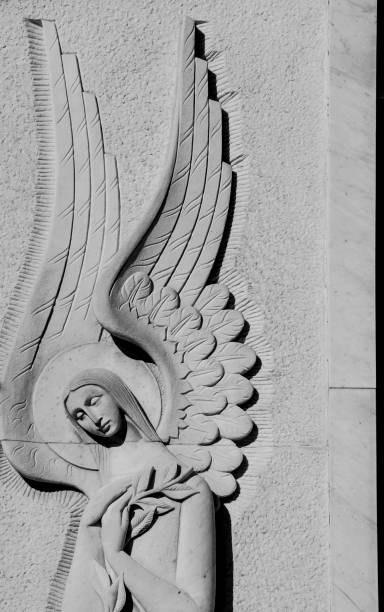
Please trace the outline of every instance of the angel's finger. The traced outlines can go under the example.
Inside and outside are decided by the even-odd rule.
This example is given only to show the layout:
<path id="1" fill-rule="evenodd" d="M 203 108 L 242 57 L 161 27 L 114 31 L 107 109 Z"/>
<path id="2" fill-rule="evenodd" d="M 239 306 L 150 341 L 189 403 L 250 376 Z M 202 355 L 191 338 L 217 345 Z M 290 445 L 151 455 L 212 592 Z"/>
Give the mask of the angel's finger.
<path id="1" fill-rule="evenodd" d="M 129 523 L 129 509 L 127 505 L 122 512 L 122 516 L 121 521 L 122 527 L 126 530 L 127 530 Z"/>

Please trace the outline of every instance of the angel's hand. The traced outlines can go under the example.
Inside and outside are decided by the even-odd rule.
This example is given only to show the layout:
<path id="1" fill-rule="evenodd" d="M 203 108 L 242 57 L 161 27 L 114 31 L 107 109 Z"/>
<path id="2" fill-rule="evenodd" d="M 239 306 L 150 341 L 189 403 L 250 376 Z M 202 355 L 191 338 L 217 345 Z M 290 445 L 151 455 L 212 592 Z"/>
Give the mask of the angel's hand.
<path id="1" fill-rule="evenodd" d="M 116 500 L 111 503 L 103 515 L 101 521 L 102 528 L 101 533 L 101 538 L 105 557 L 107 561 L 115 554 L 124 550 L 127 532 L 129 525 L 129 509 L 128 505 L 132 495 L 130 490 L 128 490 Z"/>
<path id="2" fill-rule="evenodd" d="M 126 493 L 131 490 L 131 478 L 123 477 L 115 480 L 99 489 L 95 495 L 91 497 L 83 514 L 82 519 L 82 524 L 87 527 L 94 526 L 100 522 L 105 513 L 112 503 Z"/>

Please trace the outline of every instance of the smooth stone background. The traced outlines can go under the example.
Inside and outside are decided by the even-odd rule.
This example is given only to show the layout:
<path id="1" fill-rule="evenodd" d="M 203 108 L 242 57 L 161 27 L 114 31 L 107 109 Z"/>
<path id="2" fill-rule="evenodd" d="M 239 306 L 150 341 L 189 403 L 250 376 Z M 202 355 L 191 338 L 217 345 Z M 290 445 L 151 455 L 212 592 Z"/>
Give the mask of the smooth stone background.
<path id="1" fill-rule="evenodd" d="M 374 273 L 375 205 L 374 181 L 375 171 L 375 69 L 376 3 L 372 0 L 365 0 L 357 3 L 351 0 L 332 0 L 330 4 L 330 131 L 329 176 L 329 408 L 328 416 L 330 477 L 330 538 L 331 610 L 335 612 L 352 612 L 356 610 L 378 611 L 375 451 L 375 302 Z"/>
<path id="2" fill-rule="evenodd" d="M 358 3 L 348 0 L 331 0 L 330 7 L 330 107 L 329 212 L 330 231 L 329 258 L 330 360 L 330 387 L 375 387 L 375 325 L 374 316 L 375 300 L 374 273 L 375 239 L 375 48 L 376 1 L 364 0 Z"/>
<path id="3" fill-rule="evenodd" d="M 327 403 L 325 262 L 327 117 L 326 110 L 327 4 L 325 0 L 235 0 L 139 1 L 111 0 L 108 4 L 92 0 L 86 3 L 67 0 L 55 4 L 43 0 L 9 1 L 2 6 L 2 43 L 0 51 L 0 84 L 5 93 L 0 99 L 0 199 L 0 307 L 3 314 L 28 240 L 32 216 L 36 170 L 36 145 L 30 75 L 23 17 L 56 19 L 64 51 L 78 52 L 84 86 L 98 95 L 106 150 L 117 154 L 123 205 L 123 231 L 130 232 L 148 204 L 162 166 L 172 109 L 179 32 L 184 12 L 198 19 L 209 19 L 216 32 L 217 45 L 226 52 L 229 81 L 241 94 L 244 128 L 244 147 L 250 156 L 251 193 L 249 214 L 239 266 L 248 279 L 251 294 L 265 312 L 266 335 L 275 355 L 273 418 L 275 442 L 271 464 L 254 482 L 247 511 L 232 529 L 232 546 L 228 526 L 220 515 L 220 545 L 225 547 L 228 576 L 217 585 L 223 595 L 219 612 L 329 611 L 327 458 L 325 416 Z M 56 503 L 53 511 L 0 485 L 7 521 L 0 521 L 0 569 L 7 574 L 1 581 L 0 608 L 3 612 L 41 612 L 60 551 L 68 511 Z M 233 578 L 231 574 L 231 547 L 233 551 Z M 27 571 L 33 562 L 33 578 Z"/>
<path id="4" fill-rule="evenodd" d="M 377 574 L 376 481 L 375 390 L 331 390 L 329 411 L 330 431 L 330 457 L 331 515 L 332 593 L 333 611 L 340 612 L 356 609 L 372 612 L 378 611 Z"/>

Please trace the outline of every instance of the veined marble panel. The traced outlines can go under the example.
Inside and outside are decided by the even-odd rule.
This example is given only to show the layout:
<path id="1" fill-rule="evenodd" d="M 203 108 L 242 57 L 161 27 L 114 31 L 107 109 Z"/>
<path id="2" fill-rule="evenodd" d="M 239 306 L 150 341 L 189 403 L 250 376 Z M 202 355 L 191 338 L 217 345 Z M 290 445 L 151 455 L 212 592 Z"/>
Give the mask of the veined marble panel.
<path id="1" fill-rule="evenodd" d="M 330 6 L 330 165 L 329 195 L 330 251 L 329 257 L 330 271 L 329 299 L 330 303 L 330 387 L 375 387 L 374 358 L 374 155 L 375 138 L 374 134 L 375 114 L 375 35 L 376 3 L 372 0 L 357 3 L 349 0 L 334 0 Z"/>
<path id="2" fill-rule="evenodd" d="M 330 387 L 328 425 L 330 472 L 330 530 L 331 612 L 375 612 L 378 608 L 377 583 L 377 553 L 375 457 L 375 364 L 374 355 L 375 339 L 374 302 L 374 243 L 375 105 L 375 75 L 376 5 L 375 0 L 364 0 L 358 3 L 351 0 L 333 0 L 330 4 L 330 79 L 329 230 L 329 383 Z"/>
<path id="3" fill-rule="evenodd" d="M 377 593 L 376 510 L 375 479 L 375 392 L 371 390 L 330 390 L 329 421 L 330 467 L 330 525 L 331 549 L 332 612 L 347 612 L 355 610 L 374 612 L 378 611 Z"/>

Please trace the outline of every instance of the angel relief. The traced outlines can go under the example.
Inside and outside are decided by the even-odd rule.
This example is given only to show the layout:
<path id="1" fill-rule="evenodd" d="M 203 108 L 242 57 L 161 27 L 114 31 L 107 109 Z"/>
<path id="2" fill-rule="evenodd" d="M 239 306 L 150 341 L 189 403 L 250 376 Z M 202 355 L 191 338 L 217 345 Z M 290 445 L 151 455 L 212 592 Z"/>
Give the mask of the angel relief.
<path id="1" fill-rule="evenodd" d="M 207 24 L 187 19 L 182 32 L 175 118 L 168 162 L 158 191 L 135 236 L 120 244 L 120 197 L 115 157 L 105 154 L 97 99 L 83 89 L 76 55 L 62 53 L 55 24 L 49 21 L 28 21 L 39 150 L 36 212 L 29 247 L 1 332 L 3 367 L 1 390 L 2 444 L 7 458 L 17 472 L 27 479 L 76 489 L 86 495 L 87 503 L 79 524 L 73 555 L 67 570 L 60 609 L 67 612 L 132 610 L 150 612 L 212 612 L 215 602 L 215 500 L 233 495 L 238 485 L 233 474 L 243 462 L 243 451 L 235 444 L 249 435 L 255 424 L 243 407 L 254 396 L 254 387 L 245 375 L 255 366 L 256 354 L 244 341 L 246 316 L 249 342 L 257 335 L 257 316 L 238 272 L 233 268 L 240 241 L 247 200 L 245 159 L 241 152 L 234 96 L 225 79 L 222 56 L 212 45 Z"/>

